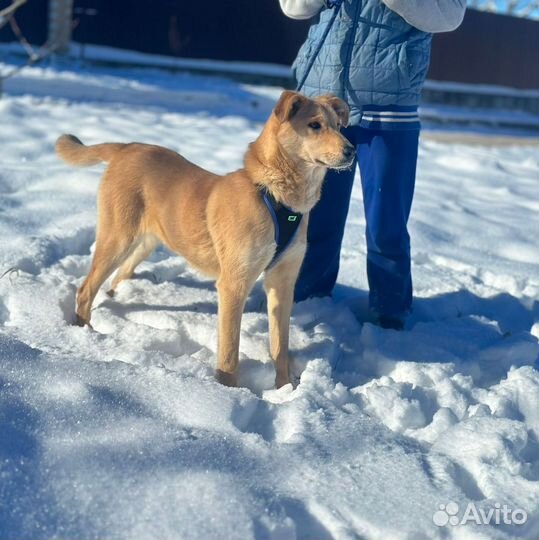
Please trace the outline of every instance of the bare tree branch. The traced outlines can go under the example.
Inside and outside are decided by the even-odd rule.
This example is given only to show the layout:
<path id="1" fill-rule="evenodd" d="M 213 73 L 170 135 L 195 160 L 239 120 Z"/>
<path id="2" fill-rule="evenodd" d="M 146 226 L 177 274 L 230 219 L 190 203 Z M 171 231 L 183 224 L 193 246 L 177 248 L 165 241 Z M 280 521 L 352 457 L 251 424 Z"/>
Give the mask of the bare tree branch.
<path id="1" fill-rule="evenodd" d="M 7 7 L 2 10 L 0 10 L 0 18 L 5 18 L 9 17 L 12 13 L 27 1 L 28 0 L 13 0 L 13 1 L 10 6 Z"/>

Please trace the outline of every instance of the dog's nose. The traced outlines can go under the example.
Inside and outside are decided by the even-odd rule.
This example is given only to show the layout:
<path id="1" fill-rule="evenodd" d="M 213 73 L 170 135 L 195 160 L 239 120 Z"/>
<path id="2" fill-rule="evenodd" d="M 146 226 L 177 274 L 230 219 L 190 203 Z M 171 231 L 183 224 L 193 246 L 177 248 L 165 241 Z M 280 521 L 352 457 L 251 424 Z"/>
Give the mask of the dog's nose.
<path id="1" fill-rule="evenodd" d="M 353 158 L 351 157 L 353 157 L 355 153 L 355 149 L 354 146 L 350 145 L 348 145 L 343 148 L 343 157 L 348 160 Z"/>

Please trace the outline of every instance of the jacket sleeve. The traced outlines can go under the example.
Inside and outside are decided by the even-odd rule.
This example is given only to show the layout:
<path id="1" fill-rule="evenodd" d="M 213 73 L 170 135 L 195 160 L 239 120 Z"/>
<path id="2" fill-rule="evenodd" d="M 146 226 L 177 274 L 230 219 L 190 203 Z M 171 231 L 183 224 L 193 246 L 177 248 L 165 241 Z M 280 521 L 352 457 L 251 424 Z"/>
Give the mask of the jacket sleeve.
<path id="1" fill-rule="evenodd" d="M 324 5 L 324 0 L 279 0 L 282 11 L 287 16 L 294 19 L 307 19 L 316 15 Z"/>
<path id="2" fill-rule="evenodd" d="M 463 19 L 466 7 L 466 0 L 382 0 L 386 6 L 406 20 L 409 24 L 422 31 L 432 33 L 454 31 L 461 23 Z"/>

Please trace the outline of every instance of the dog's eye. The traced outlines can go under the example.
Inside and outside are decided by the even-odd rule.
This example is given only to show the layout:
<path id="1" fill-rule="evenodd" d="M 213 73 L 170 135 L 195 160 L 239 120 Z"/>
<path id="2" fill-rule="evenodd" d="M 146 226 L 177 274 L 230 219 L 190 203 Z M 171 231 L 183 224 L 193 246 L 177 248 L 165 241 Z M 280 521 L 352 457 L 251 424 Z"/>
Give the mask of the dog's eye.
<path id="1" fill-rule="evenodd" d="M 308 124 L 308 127 L 316 131 L 320 130 L 321 128 L 321 124 L 318 122 L 312 122 Z"/>

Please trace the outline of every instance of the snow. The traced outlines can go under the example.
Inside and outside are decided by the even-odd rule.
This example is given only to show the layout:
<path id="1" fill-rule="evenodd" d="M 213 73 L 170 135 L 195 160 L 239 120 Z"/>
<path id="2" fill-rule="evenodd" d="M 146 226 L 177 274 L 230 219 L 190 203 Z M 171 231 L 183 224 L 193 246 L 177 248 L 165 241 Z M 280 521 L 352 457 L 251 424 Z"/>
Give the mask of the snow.
<path id="1" fill-rule="evenodd" d="M 448 91 L 467 94 L 476 94 L 520 98 L 539 98 L 539 90 L 533 89 L 522 89 L 496 85 L 478 84 L 474 84 L 458 82 L 427 80 L 424 87 L 425 89 L 430 90 Z"/>
<path id="2" fill-rule="evenodd" d="M 71 59 L 77 60 L 82 58 L 86 61 L 97 62 L 110 65 L 119 64 L 125 67 L 154 67 L 184 71 L 189 70 L 212 73 L 217 72 L 271 77 L 284 79 L 292 77 L 292 71 L 289 65 L 261 62 L 230 61 L 209 59 L 174 57 L 116 48 L 100 45 L 72 42 L 67 53 Z M 2 52 L 18 55 L 25 54 L 25 51 L 18 42 L 1 44 Z"/>
<path id="3" fill-rule="evenodd" d="M 239 389 L 224 388 L 213 379 L 218 320 L 214 284 L 161 247 L 139 268 L 136 279 L 121 284 L 114 300 L 99 292 L 92 316 L 95 331 L 72 326 L 75 291 L 88 269 L 94 239 L 96 190 L 102 168 L 70 169 L 54 157 L 53 144 L 59 134 L 70 131 L 89 143 L 136 140 L 161 144 L 218 173 L 239 167 L 246 144 L 255 138 L 281 89 L 243 85 L 219 79 L 133 68 L 92 67 L 82 71 L 68 63 L 46 68 L 28 68 L 6 83 L 0 109 L 3 155 L 0 185 L 0 293 L 0 539 L 83 538 L 315 540 L 343 539 L 394 540 L 539 538 L 539 374 L 537 370 L 539 324 L 538 147 L 523 145 L 496 147 L 437 142 L 422 136 L 411 229 L 416 302 L 405 332 L 380 329 L 366 321 L 365 227 L 358 181 L 353 196 L 335 299 L 312 299 L 295 306 L 290 330 L 296 385 L 273 390 L 274 371 L 268 352 L 264 296 L 259 283 L 250 297 L 242 325 Z M 527 513 L 526 524 L 436 524 L 433 515 L 455 502 L 461 515 L 470 503 L 486 513 L 504 504 Z"/>
<path id="4" fill-rule="evenodd" d="M 512 109 L 501 109 L 495 110 L 491 108 L 477 108 L 458 106 L 451 106 L 436 104 L 423 103 L 419 108 L 419 115 L 424 127 L 426 123 L 431 123 L 434 128 L 438 122 L 442 122 L 448 124 L 448 126 L 454 126 L 459 124 L 473 127 L 476 131 L 485 130 L 485 126 L 491 127 L 498 126 L 498 130 L 504 129 L 515 132 L 518 128 L 521 134 L 531 137 L 537 135 L 539 128 L 539 115 L 524 111 Z"/>

